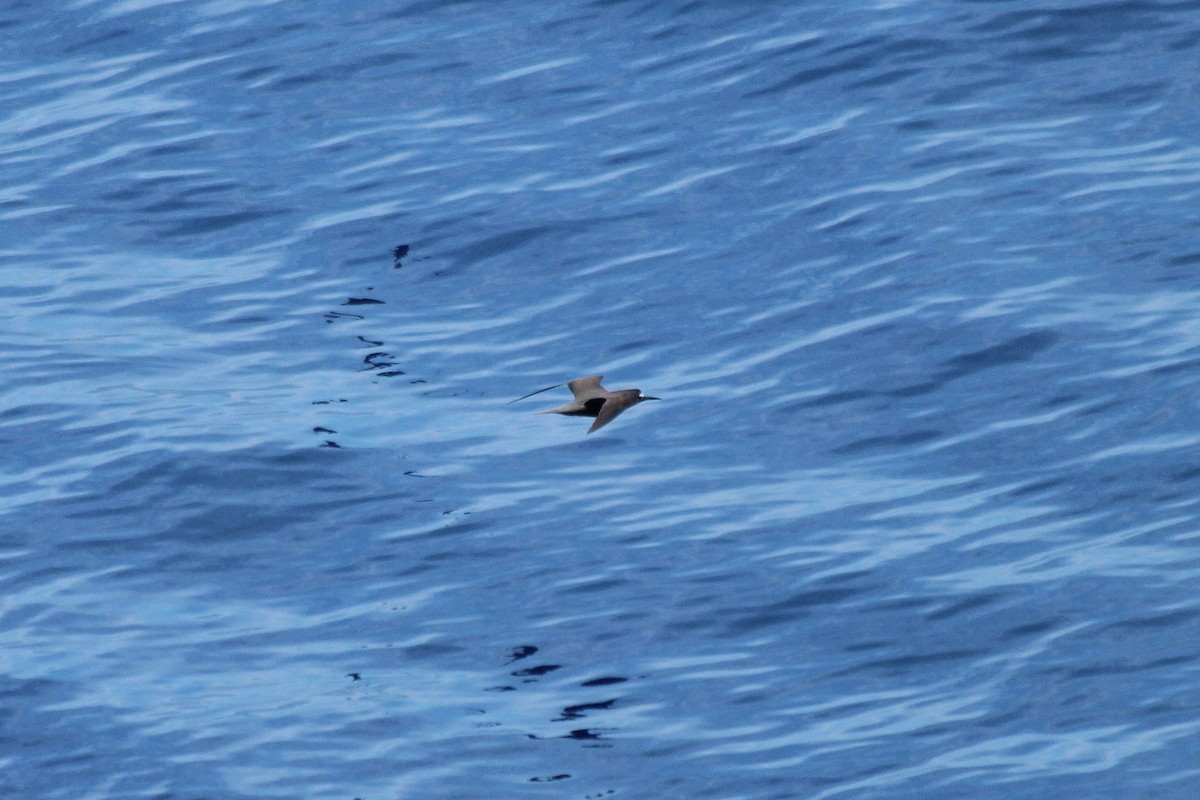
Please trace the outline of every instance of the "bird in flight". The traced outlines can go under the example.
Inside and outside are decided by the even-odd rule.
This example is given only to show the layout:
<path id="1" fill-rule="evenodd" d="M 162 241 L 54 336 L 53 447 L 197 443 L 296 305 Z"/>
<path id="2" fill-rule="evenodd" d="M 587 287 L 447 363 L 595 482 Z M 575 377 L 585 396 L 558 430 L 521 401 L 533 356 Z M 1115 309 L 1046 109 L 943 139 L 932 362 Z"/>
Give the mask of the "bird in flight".
<path id="1" fill-rule="evenodd" d="M 546 391 L 566 385 L 574 396 L 573 401 L 557 408 L 549 409 L 538 413 L 555 413 L 564 415 L 594 417 L 595 421 L 588 430 L 589 435 L 607 424 L 625 410 L 643 401 L 661 399 L 656 397 L 643 395 L 639 389 L 627 389 L 608 391 L 601 385 L 602 375 L 593 375 L 550 386 L 536 391 L 510 402 L 516 402 Z"/>

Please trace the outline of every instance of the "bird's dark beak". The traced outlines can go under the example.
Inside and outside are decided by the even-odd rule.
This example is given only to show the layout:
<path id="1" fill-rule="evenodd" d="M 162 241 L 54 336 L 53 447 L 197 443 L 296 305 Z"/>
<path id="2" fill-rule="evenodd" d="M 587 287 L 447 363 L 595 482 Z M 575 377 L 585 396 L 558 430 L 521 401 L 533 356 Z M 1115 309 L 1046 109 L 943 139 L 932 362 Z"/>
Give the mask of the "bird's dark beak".
<path id="1" fill-rule="evenodd" d="M 644 400 L 660 400 L 662 399 L 658 397 L 648 396 L 643 396 L 639 399 Z"/>

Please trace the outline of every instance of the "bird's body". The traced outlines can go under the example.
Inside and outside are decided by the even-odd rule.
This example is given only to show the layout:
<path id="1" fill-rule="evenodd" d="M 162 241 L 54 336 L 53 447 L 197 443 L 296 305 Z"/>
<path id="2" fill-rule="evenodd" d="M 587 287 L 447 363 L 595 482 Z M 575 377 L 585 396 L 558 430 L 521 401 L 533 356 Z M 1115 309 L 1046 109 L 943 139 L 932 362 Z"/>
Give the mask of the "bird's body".
<path id="1" fill-rule="evenodd" d="M 546 410 L 538 413 L 554 413 L 572 416 L 594 417 L 595 421 L 586 433 L 590 434 L 610 422 L 624 410 L 645 400 L 657 400 L 661 398 L 644 396 L 639 389 L 605 390 L 600 382 L 604 376 L 596 375 L 575 379 L 565 384 L 574 395 L 573 401 L 562 406 Z M 517 399 L 522 399 L 564 385 L 558 384 Z"/>

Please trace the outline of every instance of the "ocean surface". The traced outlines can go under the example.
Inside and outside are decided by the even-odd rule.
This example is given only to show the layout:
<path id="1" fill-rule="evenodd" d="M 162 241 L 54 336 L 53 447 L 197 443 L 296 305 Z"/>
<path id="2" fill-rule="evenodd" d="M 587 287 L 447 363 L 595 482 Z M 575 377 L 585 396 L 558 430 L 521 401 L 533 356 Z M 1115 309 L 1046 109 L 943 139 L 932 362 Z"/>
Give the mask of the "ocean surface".
<path id="1" fill-rule="evenodd" d="M 1200 798 L 1200 3 L 1195 0 L 819 0 L 805 3 L 161 0 L 9 0 L 0 6 L 0 798 L 30 800 L 341 800 L 519 798 L 745 800 Z M 590 420 L 533 413 L 569 401 L 566 387 L 509 403 L 539 388 L 589 374 L 657 396 L 588 436 Z"/>

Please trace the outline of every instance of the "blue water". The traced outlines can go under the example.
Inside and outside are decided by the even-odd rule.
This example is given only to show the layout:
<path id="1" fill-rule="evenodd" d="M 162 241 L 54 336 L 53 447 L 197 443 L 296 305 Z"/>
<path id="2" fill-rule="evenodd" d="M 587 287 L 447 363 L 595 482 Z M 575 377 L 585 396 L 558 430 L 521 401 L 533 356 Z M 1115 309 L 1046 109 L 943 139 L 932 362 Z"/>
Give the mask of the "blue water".
<path id="1" fill-rule="evenodd" d="M 64 0 L 0 5 L 0 748 L 0 796 L 27 798 L 721 798 L 1194 798 L 1200 796 L 1200 336 L 1200 3 L 1181 0 L 735 3 L 661 2 L 271 2 L 245 0 Z M 587 437 L 588 420 L 533 414 L 570 398 L 563 387 L 510 406 L 533 389 L 591 373 L 659 397 Z"/>

